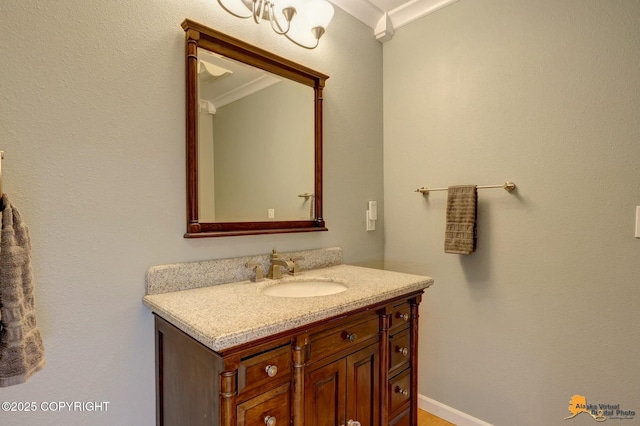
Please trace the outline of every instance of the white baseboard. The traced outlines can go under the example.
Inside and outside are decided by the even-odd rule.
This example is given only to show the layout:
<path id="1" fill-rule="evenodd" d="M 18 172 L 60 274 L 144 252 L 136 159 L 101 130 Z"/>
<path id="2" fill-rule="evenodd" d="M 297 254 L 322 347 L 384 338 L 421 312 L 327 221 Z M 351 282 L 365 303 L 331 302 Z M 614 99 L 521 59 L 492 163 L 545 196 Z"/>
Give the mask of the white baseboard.
<path id="1" fill-rule="evenodd" d="M 420 394 L 418 396 L 418 406 L 419 408 L 458 426 L 493 426 L 488 423 L 453 408 Z"/>

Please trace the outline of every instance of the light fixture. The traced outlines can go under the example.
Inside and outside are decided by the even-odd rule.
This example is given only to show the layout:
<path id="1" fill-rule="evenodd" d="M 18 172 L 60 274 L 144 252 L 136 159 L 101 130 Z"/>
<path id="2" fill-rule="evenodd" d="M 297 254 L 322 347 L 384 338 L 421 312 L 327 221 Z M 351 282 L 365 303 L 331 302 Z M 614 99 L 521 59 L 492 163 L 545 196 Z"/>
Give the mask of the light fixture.
<path id="1" fill-rule="evenodd" d="M 317 48 L 320 39 L 325 32 L 334 14 L 333 6 L 326 0 L 218 0 L 219 4 L 228 12 L 237 17 L 244 18 L 252 18 L 257 24 L 264 20 L 268 20 L 273 30 L 278 34 L 284 35 L 297 45 L 309 49 Z"/>

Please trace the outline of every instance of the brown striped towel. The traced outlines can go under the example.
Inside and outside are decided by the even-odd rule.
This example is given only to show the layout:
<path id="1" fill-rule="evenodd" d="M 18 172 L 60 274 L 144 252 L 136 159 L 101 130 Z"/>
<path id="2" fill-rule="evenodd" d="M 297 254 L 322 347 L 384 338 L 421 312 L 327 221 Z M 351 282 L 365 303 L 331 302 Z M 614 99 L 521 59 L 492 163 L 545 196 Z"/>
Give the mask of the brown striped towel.
<path id="1" fill-rule="evenodd" d="M 30 254 L 31 246 L 28 229 L 15 206 L 10 202 L 4 193 L 1 200 L 3 209 L 2 214 L 2 229 L 0 235 L 0 387 L 6 387 L 23 383 L 33 374 L 45 366 L 44 351 L 41 336 L 36 324 L 34 300 L 34 286 Z"/>
<path id="2" fill-rule="evenodd" d="M 445 253 L 462 254 L 472 254 L 476 249 L 477 186 L 473 185 L 460 185 L 458 186 L 449 186 L 448 193 L 446 219 L 445 246 Z"/>

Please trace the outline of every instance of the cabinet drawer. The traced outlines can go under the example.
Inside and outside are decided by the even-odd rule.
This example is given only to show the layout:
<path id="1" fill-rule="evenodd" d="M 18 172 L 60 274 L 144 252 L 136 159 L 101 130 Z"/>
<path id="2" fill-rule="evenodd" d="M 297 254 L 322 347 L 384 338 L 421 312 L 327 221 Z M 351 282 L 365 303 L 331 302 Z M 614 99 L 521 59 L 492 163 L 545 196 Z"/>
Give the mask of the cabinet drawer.
<path id="1" fill-rule="evenodd" d="M 409 302 L 404 302 L 404 303 L 394 306 L 392 310 L 390 325 L 390 331 L 393 331 L 409 324 L 411 320 L 411 308 Z"/>
<path id="2" fill-rule="evenodd" d="M 274 384 L 286 378 L 289 379 L 291 370 L 291 346 L 285 346 L 248 358 L 242 359 L 238 371 L 238 392 L 245 392 L 249 390 L 266 386 L 272 383 Z"/>
<path id="3" fill-rule="evenodd" d="M 310 336 L 309 353 L 309 362 L 311 362 L 331 354 L 335 353 L 366 340 L 379 335 L 379 318 L 376 316 L 359 322 L 347 322 L 341 326 L 335 327 L 325 332 L 319 332 Z"/>
<path id="4" fill-rule="evenodd" d="M 389 421 L 389 426 L 410 426 L 411 416 L 410 417 L 411 412 L 409 408 L 393 419 Z"/>
<path id="5" fill-rule="evenodd" d="M 410 330 L 407 329 L 390 337 L 389 354 L 389 371 L 400 368 L 405 364 L 409 362 L 411 355 L 411 339 Z"/>
<path id="6" fill-rule="evenodd" d="M 290 383 L 285 384 L 242 403 L 237 405 L 237 426 L 263 426 L 270 421 L 277 426 L 290 424 L 291 407 L 290 406 Z"/>
<path id="7" fill-rule="evenodd" d="M 410 376 L 411 369 L 408 369 L 395 377 L 389 380 L 388 387 L 388 399 L 389 397 L 388 405 L 390 409 L 389 411 L 391 415 L 395 414 L 400 409 L 407 403 L 408 403 L 411 397 L 411 374 Z"/>

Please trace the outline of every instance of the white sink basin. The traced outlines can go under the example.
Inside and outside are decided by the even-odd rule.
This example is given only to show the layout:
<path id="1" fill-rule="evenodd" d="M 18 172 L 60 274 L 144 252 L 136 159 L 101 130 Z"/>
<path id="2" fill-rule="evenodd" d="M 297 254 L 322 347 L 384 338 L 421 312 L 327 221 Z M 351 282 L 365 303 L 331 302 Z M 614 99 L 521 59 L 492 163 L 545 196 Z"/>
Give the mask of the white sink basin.
<path id="1" fill-rule="evenodd" d="M 336 281 L 319 279 L 307 279 L 305 280 L 289 280 L 265 287 L 261 291 L 264 295 L 279 297 L 299 298 L 323 296 L 340 293 L 349 289 L 345 284 Z"/>

